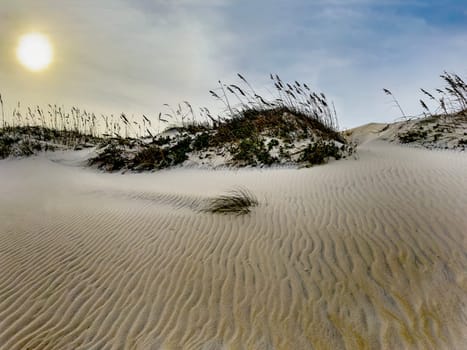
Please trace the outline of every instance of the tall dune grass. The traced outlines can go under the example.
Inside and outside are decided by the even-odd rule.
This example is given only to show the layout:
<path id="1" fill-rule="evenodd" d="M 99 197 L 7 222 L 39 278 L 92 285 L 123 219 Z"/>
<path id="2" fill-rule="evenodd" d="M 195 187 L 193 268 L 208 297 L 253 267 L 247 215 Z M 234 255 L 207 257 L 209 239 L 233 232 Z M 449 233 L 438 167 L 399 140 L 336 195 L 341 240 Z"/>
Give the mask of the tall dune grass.
<path id="1" fill-rule="evenodd" d="M 444 87 L 435 89 L 436 92 L 432 93 L 423 88 L 419 89 L 428 100 L 420 99 L 419 102 L 423 110 L 423 115 L 428 116 L 456 116 L 460 114 L 467 114 L 467 85 L 464 80 L 458 74 L 445 72 L 439 76 L 444 83 Z M 407 119 L 408 117 L 402 108 L 394 94 L 388 89 L 384 88 L 383 91 L 386 95 L 391 96 L 392 100 L 402 114 L 403 118 Z M 430 106 L 434 106 L 431 109 Z"/>
<path id="2" fill-rule="evenodd" d="M 324 94 L 312 91 L 306 83 L 292 82 L 285 82 L 276 74 L 270 74 L 270 78 L 272 86 L 272 91 L 270 96 L 261 96 L 246 79 L 245 77 L 238 73 L 238 76 L 240 80 L 240 84 L 225 84 L 219 81 L 219 88 L 210 91 L 211 95 L 222 103 L 225 108 L 225 116 L 222 120 L 239 118 L 264 113 L 270 115 L 275 111 L 281 113 L 286 112 L 295 115 L 300 115 L 322 125 L 327 129 L 337 131 L 338 125 L 337 114 L 333 104 L 329 102 Z"/>
<path id="3" fill-rule="evenodd" d="M 133 168 L 149 169 L 177 165 L 188 159 L 188 153 L 213 148 L 227 148 L 234 161 L 247 165 L 271 165 L 281 161 L 278 157 L 270 154 L 271 149 L 275 147 L 283 154 L 288 153 L 281 145 L 293 148 L 294 141 L 308 139 L 315 143 L 315 137 L 331 142 L 335 141 L 347 143 L 338 131 L 337 115 L 333 104 L 329 102 L 324 94 L 315 92 L 305 83 L 283 81 L 276 73 L 269 76 L 273 92 L 268 96 L 261 96 L 242 74 L 238 74 L 239 82 L 235 84 L 226 84 L 219 81 L 217 88 L 210 90 L 210 94 L 224 105 L 224 109 L 219 115 L 213 115 L 206 106 L 197 110 L 186 100 L 174 107 L 164 103 L 165 114 L 160 111 L 156 119 L 144 115 L 140 118 L 131 118 L 123 113 L 117 116 L 100 116 L 77 107 L 67 108 L 49 104 L 45 110 L 37 106 L 24 108 L 18 103 L 7 120 L 2 120 L 4 134 L 26 134 L 42 141 L 48 141 L 68 145 L 75 145 L 84 139 L 110 146 L 108 152 L 90 162 L 107 168 L 109 158 L 117 157 L 119 161 L 110 165 L 113 170 L 123 166 L 117 153 L 127 151 L 127 144 L 121 140 L 138 140 L 138 152 L 130 157 L 135 161 L 127 165 Z M 159 144 L 162 139 L 161 131 L 170 127 L 176 129 L 179 135 L 186 134 L 181 139 Z M 115 143 L 102 142 L 102 139 L 118 139 Z M 275 145 L 266 141 L 271 137 L 276 138 Z M 333 154 L 323 154 L 321 158 L 325 159 Z M 0 96 L 2 108 L 3 118 L 3 101 Z"/>

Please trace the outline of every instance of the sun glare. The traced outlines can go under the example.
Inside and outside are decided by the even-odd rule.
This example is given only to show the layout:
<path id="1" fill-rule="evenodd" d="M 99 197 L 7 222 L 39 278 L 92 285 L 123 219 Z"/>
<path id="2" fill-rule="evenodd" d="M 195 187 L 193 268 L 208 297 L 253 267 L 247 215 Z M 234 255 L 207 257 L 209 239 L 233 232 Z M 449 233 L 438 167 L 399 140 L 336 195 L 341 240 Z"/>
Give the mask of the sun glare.
<path id="1" fill-rule="evenodd" d="M 28 69 L 35 72 L 43 70 L 49 66 L 52 61 L 52 47 L 47 37 L 38 33 L 31 33 L 22 36 L 19 41 L 19 43 L 16 51 L 19 62 Z"/>

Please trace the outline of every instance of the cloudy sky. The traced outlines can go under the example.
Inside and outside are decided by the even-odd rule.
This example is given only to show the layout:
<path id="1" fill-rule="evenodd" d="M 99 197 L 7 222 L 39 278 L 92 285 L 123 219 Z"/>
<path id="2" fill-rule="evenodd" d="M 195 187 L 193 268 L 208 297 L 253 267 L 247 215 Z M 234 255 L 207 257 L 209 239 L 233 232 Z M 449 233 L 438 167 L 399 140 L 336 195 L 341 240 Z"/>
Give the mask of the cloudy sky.
<path id="1" fill-rule="evenodd" d="M 431 90 L 442 85 L 439 75 L 445 70 L 467 77 L 467 0 L 461 0 L 257 0 L 2 0 L 0 8 L 0 91 L 9 111 L 19 100 L 24 104 L 45 106 L 49 103 L 86 108 L 97 113 L 146 115 L 153 116 L 164 110 L 164 103 L 175 104 L 186 99 L 195 105 L 221 109 L 208 93 L 220 80 L 237 84 L 236 72 L 241 72 L 255 87 L 267 89 L 270 73 L 276 73 L 284 80 L 299 80 L 324 93 L 335 102 L 342 127 L 350 127 L 373 121 L 392 121 L 401 115 L 382 91 L 382 87 L 391 89 L 409 115 L 421 113 L 418 102 L 421 96 L 418 89 L 422 87 Z M 47 70 L 34 74 L 18 64 L 15 54 L 18 38 L 27 32 L 40 32 L 48 36 L 54 47 L 54 61 Z"/>

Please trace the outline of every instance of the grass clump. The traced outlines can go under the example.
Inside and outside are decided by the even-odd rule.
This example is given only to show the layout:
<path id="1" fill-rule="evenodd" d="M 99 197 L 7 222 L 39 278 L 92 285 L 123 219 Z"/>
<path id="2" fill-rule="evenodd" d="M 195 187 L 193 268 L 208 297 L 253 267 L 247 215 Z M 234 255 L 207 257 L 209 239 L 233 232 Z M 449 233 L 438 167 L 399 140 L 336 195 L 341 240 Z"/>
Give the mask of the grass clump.
<path id="1" fill-rule="evenodd" d="M 232 190 L 227 193 L 211 199 L 208 206 L 205 211 L 213 213 L 229 214 L 232 213 L 239 215 L 243 215 L 248 213 L 251 211 L 251 207 L 258 206 L 258 201 L 254 195 L 251 192 L 244 188 L 238 188 Z"/>
<path id="2" fill-rule="evenodd" d="M 300 116 L 314 122 L 315 127 L 327 132 L 336 131 L 338 127 L 337 120 L 337 116 L 332 104 L 327 101 L 326 96 L 322 93 L 313 92 L 306 83 L 292 82 L 285 82 L 276 74 L 270 74 L 273 92 L 270 97 L 260 95 L 241 74 L 237 74 L 241 81 L 241 86 L 233 84 L 224 84 L 219 81 L 219 87 L 216 91 L 211 90 L 211 95 L 222 102 L 226 108 L 227 115 L 231 123 L 235 123 L 237 118 L 251 121 L 257 126 L 267 127 L 275 116 L 281 115 L 285 112 L 296 116 Z M 248 137 L 248 135 L 240 135 L 240 137 Z M 236 104 L 232 104 L 231 101 L 236 101 Z"/>
<path id="3" fill-rule="evenodd" d="M 432 112 L 427 103 L 421 99 L 420 103 L 425 112 L 425 114 L 429 116 L 436 115 L 442 115 L 449 116 L 447 115 L 467 114 L 467 85 L 458 74 L 445 72 L 439 76 L 441 77 L 445 84 L 444 88 L 436 89 L 437 96 L 423 89 L 420 89 L 423 94 L 428 97 L 431 102 L 434 102 L 436 108 L 434 112 Z"/>

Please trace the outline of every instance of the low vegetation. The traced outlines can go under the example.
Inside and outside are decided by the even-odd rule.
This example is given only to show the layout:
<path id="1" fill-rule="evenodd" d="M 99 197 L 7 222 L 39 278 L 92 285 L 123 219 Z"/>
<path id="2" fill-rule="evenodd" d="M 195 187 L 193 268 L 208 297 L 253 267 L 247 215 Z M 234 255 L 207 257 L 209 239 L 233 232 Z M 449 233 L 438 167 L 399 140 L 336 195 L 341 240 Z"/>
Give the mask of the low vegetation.
<path id="1" fill-rule="evenodd" d="M 423 94 L 428 100 L 419 99 L 423 111 L 422 116 L 410 118 L 405 114 L 397 100 L 389 89 L 383 89 L 386 94 L 391 96 L 401 112 L 405 120 L 399 128 L 395 138 L 401 143 L 406 144 L 416 144 L 428 148 L 433 148 L 456 149 L 464 150 L 467 139 L 467 134 L 465 131 L 467 127 L 467 85 L 459 75 L 445 72 L 440 76 L 444 83 L 444 87 L 436 89 L 434 94 L 424 89 L 420 89 Z"/>
<path id="2" fill-rule="evenodd" d="M 219 87 L 210 91 L 211 95 L 225 107 L 221 115 L 213 116 L 207 108 L 201 108 L 197 113 L 186 100 L 174 109 L 167 105 L 167 113 L 159 113 L 156 122 L 145 116 L 139 121 L 130 119 L 123 113 L 117 118 L 96 115 L 73 107 L 68 111 L 63 107 L 49 105 L 45 111 L 39 108 L 28 108 L 26 113 L 17 105 L 8 121 L 2 120 L 4 126 L 0 138 L 0 156 L 27 156 L 40 151 L 56 149 L 72 149 L 96 146 L 96 154 L 89 159 L 89 165 L 108 171 L 132 170 L 137 171 L 156 170 L 179 165 L 188 162 L 199 164 L 241 167 L 252 166 L 291 165 L 295 164 L 312 165 L 326 163 L 330 158 L 339 159 L 352 154 L 353 148 L 342 136 L 338 130 L 337 116 L 332 103 L 328 102 L 324 94 L 314 92 L 305 84 L 297 81 L 290 83 L 282 81 L 279 76 L 271 74 L 270 79 L 274 92 L 268 97 L 260 95 L 242 75 L 238 74 L 240 82 L 236 84 L 225 84 L 219 81 Z M 161 125 L 173 125 L 160 133 Z M 1 99 L 3 117 L 3 103 Z"/>
<path id="3" fill-rule="evenodd" d="M 213 213 L 227 214 L 231 214 L 231 213 L 239 215 L 248 214 L 251 210 L 251 208 L 258 205 L 258 201 L 254 195 L 251 192 L 244 188 L 238 188 L 230 191 L 226 194 L 221 195 L 217 197 L 210 199 L 208 205 L 205 209 L 205 211 Z"/>
<path id="4" fill-rule="evenodd" d="M 214 164 L 222 157 L 221 165 L 238 167 L 247 166 L 267 166 L 283 164 L 299 164 L 312 165 L 325 163 L 330 158 L 339 159 L 352 153 L 353 149 L 337 130 L 337 117 L 334 110 L 327 101 L 325 95 L 312 92 L 306 84 L 294 83 L 285 83 L 276 75 L 270 76 L 277 95 L 267 99 L 259 95 L 242 75 L 238 76 L 246 87 L 233 84 L 227 85 L 220 82 L 217 90 L 210 90 L 211 94 L 225 106 L 224 117 L 214 118 L 207 109 L 203 109 L 205 119 L 201 122 L 196 119 L 193 110 L 189 104 L 185 103 L 188 109 L 184 110 L 181 105 L 173 113 L 163 115 L 169 119 L 179 119 L 182 125 L 174 127 L 144 143 L 140 143 L 137 149 L 126 151 L 126 168 L 133 170 L 154 170 L 179 165 L 189 160 L 198 164 Z M 115 150 L 109 145 L 109 151 L 105 148 L 94 158 L 89 161 L 107 169 L 106 160 Z M 236 98 L 237 104 L 233 105 L 231 100 Z"/>
<path id="5" fill-rule="evenodd" d="M 73 149 L 78 150 L 83 148 L 87 148 L 95 146 L 104 140 L 98 137 L 81 133 L 77 131 L 57 130 L 46 127 L 34 126 L 7 126 L 0 129 L 0 159 L 6 158 L 10 156 L 19 157 L 29 156 L 42 151 L 53 151 L 61 149 Z"/>

